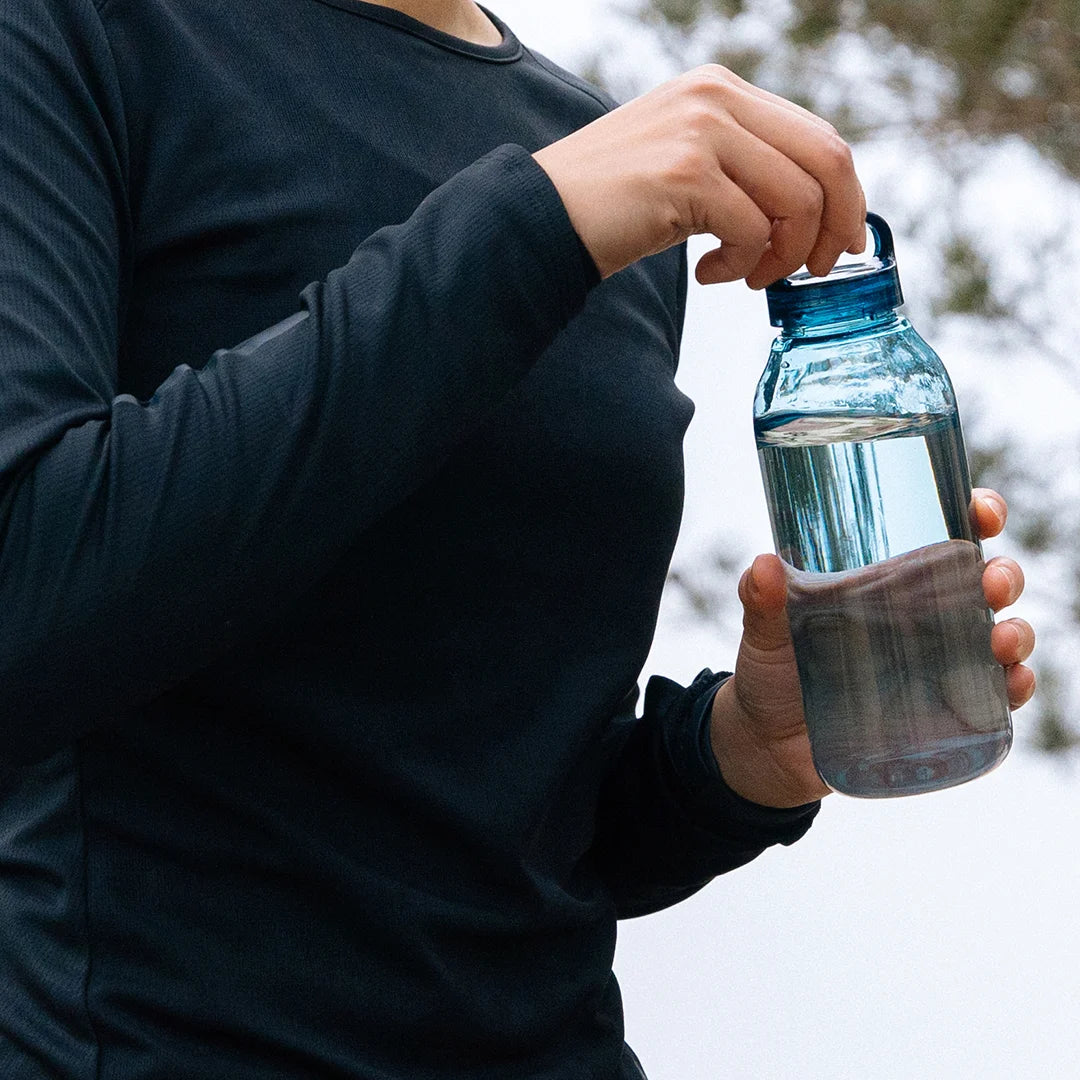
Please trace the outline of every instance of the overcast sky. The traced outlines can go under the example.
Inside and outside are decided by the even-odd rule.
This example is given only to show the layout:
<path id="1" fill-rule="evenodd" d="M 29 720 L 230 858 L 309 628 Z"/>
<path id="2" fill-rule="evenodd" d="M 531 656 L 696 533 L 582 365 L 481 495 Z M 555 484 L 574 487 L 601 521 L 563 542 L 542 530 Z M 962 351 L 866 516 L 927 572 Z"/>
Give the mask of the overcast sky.
<path id="1" fill-rule="evenodd" d="M 667 912 L 622 924 L 616 966 L 626 1002 L 627 1034 L 653 1080 L 1008 1080 L 1080 1076 L 1080 918 L 1080 866 L 1072 833 L 1080 814 L 1080 776 L 1023 748 L 1025 713 L 1016 714 L 1019 746 L 997 772 L 949 792 L 872 803 L 832 795 L 810 834 L 793 848 L 773 851 Z M 687 442 L 687 509 L 676 562 L 692 565 L 712 543 L 723 542 L 743 556 L 772 547 L 750 425 L 752 394 L 771 339 L 763 298 L 735 285 L 705 289 L 692 285 L 679 384 L 698 404 Z M 600 39 L 618 39 L 639 68 L 651 50 L 598 0 L 491 0 L 490 5 L 527 43 L 573 68 Z M 697 625 L 683 617 L 673 597 L 665 606 L 648 670 L 687 681 L 702 667 L 731 664 L 737 627 Z M 1028 371 L 1006 388 L 1011 400 L 1037 417 L 1050 437 L 1075 437 L 1075 410 L 1060 410 L 1048 421 L 1047 399 L 1075 393 L 1063 384 L 1048 396 L 1045 372 Z M 904 177 L 905 162 L 879 159 L 860 162 L 872 177 L 892 176 L 893 185 L 874 183 L 887 218 L 889 194 Z M 977 358 L 935 342 L 961 386 L 977 384 Z M 1017 175 L 1006 169 L 979 209 L 1015 202 Z M 900 270 L 909 300 L 918 297 L 918 254 L 905 253 L 900 240 Z"/>

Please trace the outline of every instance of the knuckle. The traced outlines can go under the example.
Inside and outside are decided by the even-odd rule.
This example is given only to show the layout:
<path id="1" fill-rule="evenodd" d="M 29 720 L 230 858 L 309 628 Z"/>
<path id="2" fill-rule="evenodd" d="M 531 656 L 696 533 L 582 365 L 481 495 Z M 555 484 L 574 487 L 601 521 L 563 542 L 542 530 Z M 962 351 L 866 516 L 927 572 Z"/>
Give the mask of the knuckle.
<path id="1" fill-rule="evenodd" d="M 824 192 L 820 185 L 815 183 L 808 183 L 801 186 L 794 194 L 795 208 L 799 216 L 805 218 L 820 218 L 824 208 L 825 198 Z"/>
<path id="2" fill-rule="evenodd" d="M 701 133 L 687 131 L 675 153 L 671 154 L 662 169 L 664 179 L 667 184 L 676 188 L 695 187 L 701 182 L 701 178 L 710 172 L 710 164 L 706 141 Z"/>
<path id="3" fill-rule="evenodd" d="M 727 89 L 731 87 L 731 73 L 719 65 L 713 64 L 706 64 L 693 69 L 685 74 L 684 81 L 687 92 L 691 98 L 713 102 Z"/>
<path id="4" fill-rule="evenodd" d="M 687 106 L 682 120 L 684 133 L 692 140 L 695 146 L 702 140 L 708 137 L 711 131 L 715 130 L 718 120 L 713 110 L 702 100 L 697 99 L 691 101 Z"/>
<path id="5" fill-rule="evenodd" d="M 715 63 L 707 63 L 694 70 L 707 74 L 713 80 L 720 80 L 726 82 L 734 81 L 737 77 L 730 70 L 722 65 Z"/>
<path id="6" fill-rule="evenodd" d="M 723 112 L 712 109 L 704 102 L 696 102 L 691 104 L 680 119 L 680 130 L 679 135 L 663 168 L 668 180 L 696 186 L 706 180 L 714 179 L 718 166 L 718 149 L 725 133 L 733 122 Z"/>
<path id="7" fill-rule="evenodd" d="M 824 155 L 827 167 L 830 173 L 836 176 L 854 175 L 854 163 L 851 148 L 837 133 L 827 137 L 824 148 Z"/>
<path id="8" fill-rule="evenodd" d="M 763 249 L 770 240 L 772 228 L 769 219 L 759 212 L 745 219 L 742 241 L 746 246 L 757 249 Z"/>
<path id="9" fill-rule="evenodd" d="M 696 69 L 686 77 L 686 89 L 691 103 L 700 103 L 713 100 L 716 94 L 718 84 L 716 78 L 703 69 Z"/>

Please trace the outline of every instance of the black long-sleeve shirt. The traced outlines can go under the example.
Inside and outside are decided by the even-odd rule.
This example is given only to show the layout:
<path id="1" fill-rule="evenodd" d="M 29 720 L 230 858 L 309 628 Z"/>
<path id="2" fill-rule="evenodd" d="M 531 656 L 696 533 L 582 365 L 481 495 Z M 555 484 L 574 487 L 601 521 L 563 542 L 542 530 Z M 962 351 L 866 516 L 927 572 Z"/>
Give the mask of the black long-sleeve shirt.
<path id="1" fill-rule="evenodd" d="M 0 1076 L 14 1080 L 560 1080 L 622 1076 L 622 1014 L 610 969 L 616 917 L 660 908 L 808 826 L 815 808 L 766 812 L 728 791 L 709 751 L 706 716 L 718 679 L 706 673 L 688 690 L 656 679 L 637 719 L 635 695 L 682 506 L 681 439 L 692 408 L 673 383 L 685 292 L 685 253 L 672 249 L 600 283 L 533 151 L 597 117 L 609 103 L 504 32 L 501 46 L 473 46 L 360 0 L 21 0 L 0 4 Z"/>

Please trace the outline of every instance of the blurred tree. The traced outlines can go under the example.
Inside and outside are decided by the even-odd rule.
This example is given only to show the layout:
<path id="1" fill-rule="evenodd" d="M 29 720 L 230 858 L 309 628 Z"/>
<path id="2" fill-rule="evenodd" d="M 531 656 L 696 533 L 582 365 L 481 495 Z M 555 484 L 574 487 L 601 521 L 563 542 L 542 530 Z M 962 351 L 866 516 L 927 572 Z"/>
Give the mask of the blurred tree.
<path id="1" fill-rule="evenodd" d="M 979 383 L 996 376 L 1003 387 L 1034 363 L 1055 369 L 1066 383 L 1080 373 L 1072 342 L 1080 339 L 1080 229 L 1072 223 L 1080 220 L 1080 0 L 641 0 L 635 16 L 650 28 L 675 69 L 713 61 L 828 118 L 855 147 L 857 161 L 885 161 L 871 188 L 874 204 L 929 260 L 918 281 L 917 326 L 941 339 L 973 344 L 987 358 Z M 1075 432 L 1055 447 L 1033 441 L 1006 406 L 985 407 L 985 395 L 972 388 L 964 412 L 975 482 L 1001 488 L 1011 502 L 1010 538 L 1028 569 L 1029 594 L 1040 610 L 1039 693 L 1033 745 L 1060 754 L 1080 746 L 1080 543 L 1080 512 L 1077 505 L 1080 438 Z M 712 554 L 700 566 L 675 570 L 671 584 L 683 592 L 691 610 L 712 615 L 732 594 L 729 565 Z M 1006 211 L 986 207 L 988 180 L 999 182 L 1004 174 L 1022 194 Z M 609 61 L 597 67 L 621 91 L 634 89 Z"/>

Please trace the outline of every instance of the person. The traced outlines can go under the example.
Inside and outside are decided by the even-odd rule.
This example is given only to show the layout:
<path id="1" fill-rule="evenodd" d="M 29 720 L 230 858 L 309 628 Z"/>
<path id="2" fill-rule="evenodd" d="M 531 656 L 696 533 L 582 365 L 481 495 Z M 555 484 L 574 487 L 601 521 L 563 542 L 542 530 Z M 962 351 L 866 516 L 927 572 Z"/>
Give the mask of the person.
<path id="1" fill-rule="evenodd" d="M 0 1075 L 17 1080 L 547 1080 L 637 1078 L 611 970 L 616 920 L 664 907 L 809 827 L 825 791 L 809 760 L 776 557 L 760 556 L 739 582 L 746 627 L 733 678 L 705 671 L 687 689 L 657 677 L 636 700 L 682 505 L 681 440 L 692 406 L 673 384 L 686 290 L 684 239 L 704 231 L 721 242 L 697 264 L 698 281 L 765 284 L 805 263 L 818 274 L 863 243 L 864 198 L 846 146 L 824 122 L 714 66 L 692 71 L 621 107 L 523 45 L 501 21 L 466 0 L 23 0 L 0 9 L 0 353 L 3 369 L 0 612 Z M 1031 627 L 1008 619 L 993 632 L 1014 705 L 1031 695 Z M 989 604 L 1000 609 L 1020 594 L 1020 567 L 996 558 L 983 577 Z M 1000 530 L 1006 511 L 1000 495 L 982 492 L 973 506 L 983 536 Z"/>

